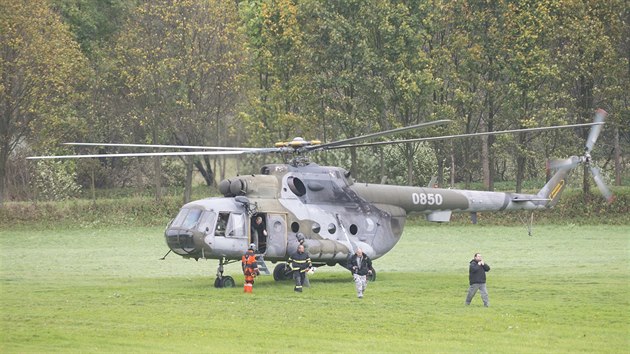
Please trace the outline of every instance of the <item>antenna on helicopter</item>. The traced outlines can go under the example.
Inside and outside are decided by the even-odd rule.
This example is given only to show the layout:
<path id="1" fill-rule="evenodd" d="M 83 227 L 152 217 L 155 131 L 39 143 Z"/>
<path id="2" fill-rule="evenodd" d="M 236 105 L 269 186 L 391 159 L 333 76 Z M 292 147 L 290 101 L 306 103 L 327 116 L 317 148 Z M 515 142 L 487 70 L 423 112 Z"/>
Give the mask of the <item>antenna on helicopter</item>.
<path id="1" fill-rule="evenodd" d="M 170 250 L 161 258 L 158 259 L 160 260 L 165 260 L 165 259 L 172 251 L 172 249 L 168 249 Z"/>

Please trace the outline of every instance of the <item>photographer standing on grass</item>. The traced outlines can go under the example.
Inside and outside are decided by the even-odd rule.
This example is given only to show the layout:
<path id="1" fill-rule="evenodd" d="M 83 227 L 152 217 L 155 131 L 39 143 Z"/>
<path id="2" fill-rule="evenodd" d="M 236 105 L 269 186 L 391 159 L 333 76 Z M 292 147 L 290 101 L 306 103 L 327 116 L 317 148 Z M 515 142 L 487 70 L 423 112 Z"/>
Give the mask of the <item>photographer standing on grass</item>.
<path id="1" fill-rule="evenodd" d="M 466 305 L 470 305 L 472 299 L 478 290 L 480 291 L 483 303 L 485 307 L 489 307 L 489 302 L 488 295 L 486 287 L 486 272 L 490 271 L 490 267 L 484 262 L 482 257 L 480 253 L 475 253 L 474 258 L 471 260 L 469 268 L 469 281 L 470 285 L 466 299 Z"/>

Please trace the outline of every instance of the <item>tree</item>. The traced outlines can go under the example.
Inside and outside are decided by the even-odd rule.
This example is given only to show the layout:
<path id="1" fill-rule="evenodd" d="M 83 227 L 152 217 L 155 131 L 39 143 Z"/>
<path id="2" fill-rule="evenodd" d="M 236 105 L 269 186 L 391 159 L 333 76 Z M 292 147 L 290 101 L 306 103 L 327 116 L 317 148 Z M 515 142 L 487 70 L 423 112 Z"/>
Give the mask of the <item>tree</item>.
<path id="1" fill-rule="evenodd" d="M 310 1 L 303 4 L 307 47 L 311 50 L 309 57 L 311 61 L 307 68 L 309 75 L 312 79 L 313 93 L 318 99 L 312 110 L 321 120 L 323 129 L 328 129 L 327 140 L 338 140 L 384 129 L 390 124 L 386 107 L 385 76 L 383 59 L 378 56 L 376 49 L 379 45 L 383 45 L 375 28 L 387 20 L 377 16 L 381 10 L 386 10 L 387 4 L 376 1 L 348 1 L 344 2 L 330 1 Z M 359 176 L 357 149 L 350 149 L 350 172 L 355 178 Z"/>
<path id="2" fill-rule="evenodd" d="M 614 109 L 612 117 L 613 123 L 617 122 L 622 127 L 627 127 L 628 115 L 623 102 L 627 100 L 629 68 L 628 54 L 622 51 L 624 38 L 628 36 L 628 23 L 623 21 L 624 11 L 628 11 L 625 1 L 580 1 L 566 0 L 558 10 L 561 21 L 553 48 L 557 63 L 562 73 L 564 89 L 569 97 L 566 103 L 574 113 L 572 118 L 575 123 L 591 123 L 594 112 L 597 108 Z M 604 129 L 592 153 L 595 162 L 613 150 L 613 146 L 605 147 L 606 141 L 614 141 L 613 136 L 606 137 L 612 130 Z M 592 179 L 585 165 L 583 172 L 583 191 L 587 199 L 590 194 L 590 184 Z M 576 152 L 583 148 L 589 129 L 583 129 L 579 140 L 569 143 Z M 626 123 L 621 123 L 625 115 Z"/>
<path id="3" fill-rule="evenodd" d="M 93 60 L 99 56 L 99 49 L 107 45 L 112 38 L 122 26 L 127 14 L 135 5 L 135 0 L 110 0 L 106 1 L 98 0 L 51 0 L 51 1 L 56 12 L 60 13 L 64 21 L 69 27 L 84 54 L 89 58 Z"/>
<path id="4" fill-rule="evenodd" d="M 136 0 L 51 0 L 54 10 L 58 12 L 71 31 L 89 62 L 91 69 L 90 75 L 86 79 L 88 83 L 84 120 L 89 128 L 82 137 L 83 141 L 96 142 L 124 142 L 133 140 L 134 127 L 129 124 L 130 120 L 126 114 L 129 110 L 128 103 L 124 98 L 126 94 L 119 67 L 112 50 L 114 41 L 136 4 Z M 133 184 L 144 185 L 141 168 L 144 161 L 140 159 L 82 159 L 77 162 L 77 178 L 82 185 L 103 188 Z M 107 152 L 107 149 L 75 148 L 79 152 Z"/>
<path id="5" fill-rule="evenodd" d="M 305 62 L 309 60 L 310 50 L 305 42 L 303 28 L 305 15 L 300 10 L 304 4 L 289 0 L 254 0 L 241 3 L 240 11 L 246 30 L 251 58 L 249 74 L 252 85 L 249 111 L 250 135 L 250 143 L 260 146 L 270 145 L 276 141 L 291 139 L 296 134 L 304 134 L 306 138 L 315 134 L 317 122 L 311 111 L 316 96 L 311 88 L 312 82 L 306 71 Z"/>
<path id="6" fill-rule="evenodd" d="M 407 4 L 402 3 L 389 6 L 385 5 L 373 7 L 375 20 L 367 21 L 367 26 L 376 54 L 372 67 L 379 69 L 375 74 L 381 74 L 369 80 L 375 92 L 381 93 L 385 101 L 373 108 L 380 114 L 376 117 L 381 128 L 385 128 L 392 124 L 407 126 L 433 119 L 434 115 L 433 95 L 436 90 L 431 69 L 433 63 L 428 48 L 430 41 L 427 31 L 427 23 L 430 17 L 427 13 L 428 7 L 418 2 L 411 2 Z M 426 150 L 420 143 L 396 145 L 406 164 L 406 184 L 415 185 L 416 177 L 421 177 L 414 166 L 423 158 L 415 156 Z M 433 174 L 433 169 L 424 173 Z"/>
<path id="7" fill-rule="evenodd" d="M 155 1 L 147 2 L 137 8 L 118 40 L 118 56 L 129 95 L 132 100 L 130 114 L 140 127 L 146 128 L 148 140 L 154 143 L 170 142 L 186 145 L 228 145 L 230 141 L 229 135 L 239 99 L 241 68 L 246 54 L 238 30 L 237 12 L 234 3 L 210 0 L 173 2 L 169 1 Z M 209 158 L 184 161 L 187 165 L 194 163 L 209 184 L 214 184 L 214 170 Z M 157 159 L 155 165 L 156 191 L 160 189 L 160 163 Z M 192 174 L 188 174 L 186 186 L 190 186 Z"/>
<path id="8" fill-rule="evenodd" d="M 555 83 L 559 76 L 557 66 L 552 64 L 549 46 L 553 39 L 552 34 L 556 20 L 553 14 L 556 10 L 557 4 L 554 0 L 531 3 L 526 2 L 515 4 L 508 4 L 506 11 L 506 33 L 504 45 L 506 56 L 506 76 L 512 78 L 507 86 L 507 91 L 510 98 L 507 102 L 507 108 L 515 114 L 509 118 L 515 128 L 528 128 L 558 122 L 556 111 L 564 111 L 554 109 L 554 102 L 558 95 L 554 94 L 551 84 Z M 516 191 L 521 192 L 528 160 L 532 158 L 534 134 L 517 133 L 516 186 Z"/>
<path id="9" fill-rule="evenodd" d="M 47 2 L 24 0 L 0 2 L 0 151 L 0 204 L 5 200 L 5 190 L 6 166 L 13 150 L 20 144 L 29 144 L 34 147 L 52 146 L 76 133 L 81 124 L 76 110 L 83 98 L 81 94 L 86 70 L 86 61 L 77 44 L 72 38 L 67 28 L 60 20 L 59 16 L 50 10 Z"/>

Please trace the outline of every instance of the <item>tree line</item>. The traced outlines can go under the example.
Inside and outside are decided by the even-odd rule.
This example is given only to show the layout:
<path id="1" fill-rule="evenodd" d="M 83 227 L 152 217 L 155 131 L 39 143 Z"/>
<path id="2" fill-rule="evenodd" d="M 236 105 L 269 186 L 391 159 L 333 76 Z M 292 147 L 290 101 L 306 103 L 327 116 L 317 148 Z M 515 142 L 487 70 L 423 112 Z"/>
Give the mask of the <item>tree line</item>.
<path id="1" fill-rule="evenodd" d="M 620 186 L 629 160 L 621 152 L 630 148 L 630 12 L 624 0 L 453 1 L 315 0 L 108 0 L 0 0 L 0 200 L 33 198 L 33 185 L 41 197 L 57 182 L 50 199 L 81 187 L 90 188 L 154 185 L 158 199 L 163 185 L 185 185 L 188 200 L 195 170 L 209 186 L 225 176 L 226 158 L 197 157 L 152 159 L 126 158 L 33 163 L 23 157 L 37 154 L 106 153 L 129 151 L 114 147 L 68 147 L 63 142 L 98 142 L 265 147 L 297 137 L 332 141 L 432 120 L 451 119 L 451 124 L 419 132 L 423 135 L 456 134 L 590 122 L 597 107 L 609 111 L 608 122 L 592 154 L 609 181 Z M 424 185 L 435 175 L 440 186 L 481 182 L 486 190 L 493 190 L 495 181 L 514 180 L 518 192 L 526 179 L 545 179 L 544 161 L 582 153 L 588 129 L 526 133 L 342 150 L 309 156 L 315 162 L 344 166 L 360 181 Z M 240 158 L 237 171 L 251 174 L 271 156 Z M 582 189 L 589 191 L 589 178 L 585 172 Z"/>

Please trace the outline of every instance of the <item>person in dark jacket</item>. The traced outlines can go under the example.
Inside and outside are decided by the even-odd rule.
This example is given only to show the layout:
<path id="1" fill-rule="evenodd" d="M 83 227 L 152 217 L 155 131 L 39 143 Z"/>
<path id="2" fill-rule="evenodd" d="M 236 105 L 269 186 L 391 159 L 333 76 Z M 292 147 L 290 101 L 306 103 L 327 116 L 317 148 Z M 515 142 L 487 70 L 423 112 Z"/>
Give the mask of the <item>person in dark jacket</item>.
<path id="1" fill-rule="evenodd" d="M 305 282 L 306 274 L 307 271 L 312 268 L 311 258 L 305 250 L 304 245 L 300 244 L 297 248 L 297 251 L 290 256 L 287 263 L 289 264 L 290 268 L 293 272 L 293 278 L 295 282 L 294 292 L 302 292 L 303 286 Z"/>
<path id="2" fill-rule="evenodd" d="M 366 254 L 364 254 L 361 248 L 357 248 L 355 254 L 351 256 L 348 262 L 348 267 L 351 271 L 353 275 L 354 280 L 358 298 L 363 298 L 363 294 L 367 286 L 367 275 L 370 275 L 374 273 L 371 260 Z"/>
<path id="3" fill-rule="evenodd" d="M 469 282 L 470 286 L 467 294 L 466 301 L 466 305 L 470 305 L 472 299 L 478 290 L 480 291 L 481 297 L 485 307 L 489 307 L 489 300 L 487 291 L 486 286 L 486 272 L 490 271 L 490 267 L 484 262 L 481 253 L 475 253 L 474 257 L 471 261 L 469 267 Z"/>
<path id="4" fill-rule="evenodd" d="M 252 225 L 252 242 L 256 244 L 258 249 L 259 253 L 264 254 L 266 250 L 266 244 L 268 235 L 265 224 L 263 220 L 262 216 L 256 216 Z"/>
<path id="5" fill-rule="evenodd" d="M 309 252 L 308 251 L 305 241 L 306 242 L 305 236 L 303 233 L 299 232 L 296 235 L 296 240 L 297 238 L 298 245 L 303 245 L 305 249 L 305 252 Z M 309 277 L 308 275 L 313 273 L 311 271 L 307 271 L 302 284 L 304 288 L 305 287 L 310 287 L 310 282 Z M 313 267 L 311 267 L 311 270 L 313 271 L 316 269 Z"/>

